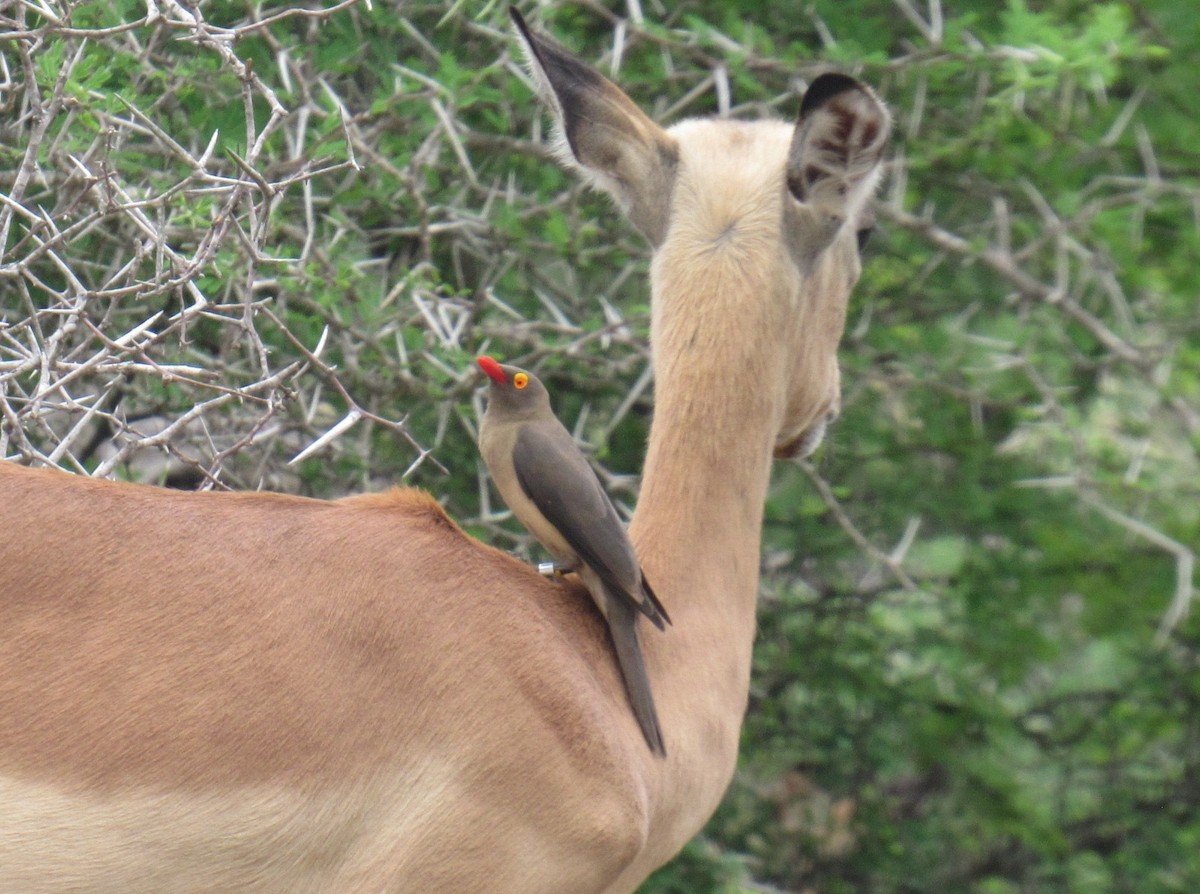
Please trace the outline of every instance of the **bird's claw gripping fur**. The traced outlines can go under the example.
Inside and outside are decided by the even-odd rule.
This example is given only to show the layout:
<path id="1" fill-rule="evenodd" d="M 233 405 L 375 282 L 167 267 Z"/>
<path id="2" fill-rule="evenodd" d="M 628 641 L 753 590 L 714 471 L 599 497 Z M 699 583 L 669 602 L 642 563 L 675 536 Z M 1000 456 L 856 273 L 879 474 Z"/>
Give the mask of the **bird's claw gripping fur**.
<path id="1" fill-rule="evenodd" d="M 540 575 L 547 577 L 561 577 L 578 569 L 578 563 L 565 563 L 553 561 L 545 561 L 537 564 L 537 570 Z"/>

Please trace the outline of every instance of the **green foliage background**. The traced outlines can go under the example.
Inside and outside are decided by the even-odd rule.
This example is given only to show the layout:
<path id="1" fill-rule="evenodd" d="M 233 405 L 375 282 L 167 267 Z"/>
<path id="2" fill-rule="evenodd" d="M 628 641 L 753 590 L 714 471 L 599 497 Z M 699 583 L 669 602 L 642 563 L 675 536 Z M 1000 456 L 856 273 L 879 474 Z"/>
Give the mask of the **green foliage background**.
<path id="1" fill-rule="evenodd" d="M 1194 596 L 1194 552 L 1200 537 L 1200 332 L 1196 257 L 1200 254 L 1200 16 L 1178 0 L 998 2 L 651 0 L 521 3 L 530 17 L 613 77 L 662 123 L 707 113 L 792 116 L 807 78 L 832 64 L 872 82 L 897 116 L 892 161 L 844 343 L 844 415 L 812 464 L 778 469 L 766 515 L 759 645 L 739 771 L 727 799 L 702 836 L 645 885 L 645 892 L 1192 892 L 1200 889 L 1200 622 L 1167 614 Z M 546 157 L 542 115 L 519 68 L 502 3 L 356 3 L 282 16 L 289 8 L 201 2 L 206 34 L 228 34 L 224 55 L 171 6 L 152 19 L 143 0 L 102 1 L 1 7 L 0 48 L 11 76 L 0 90 L 0 185 L 10 217 L 0 249 L 0 449 L 9 457 L 96 471 L 105 439 L 135 436 L 137 418 L 178 418 L 231 389 L 239 398 L 204 407 L 207 431 L 153 444 L 210 486 L 275 487 L 326 496 L 406 480 L 434 491 L 476 535 L 524 551 L 529 540 L 487 500 L 472 439 L 478 406 L 470 359 L 484 349 L 541 371 L 563 417 L 594 445 L 617 493 L 632 503 L 653 399 L 647 373 L 647 248 L 604 198 L 584 191 Z M 156 338 L 129 356 L 111 342 L 160 310 Z M 346 429 L 294 467 L 287 461 L 354 410 Z M 63 449 L 65 418 L 97 426 Z M 66 307 L 78 325 L 52 338 Z M 32 362 L 68 344 L 62 364 Z M 170 363 L 215 375 L 162 372 Z M 92 351 L 105 362 L 72 372 Z M 127 207 L 144 202 L 144 225 Z"/>

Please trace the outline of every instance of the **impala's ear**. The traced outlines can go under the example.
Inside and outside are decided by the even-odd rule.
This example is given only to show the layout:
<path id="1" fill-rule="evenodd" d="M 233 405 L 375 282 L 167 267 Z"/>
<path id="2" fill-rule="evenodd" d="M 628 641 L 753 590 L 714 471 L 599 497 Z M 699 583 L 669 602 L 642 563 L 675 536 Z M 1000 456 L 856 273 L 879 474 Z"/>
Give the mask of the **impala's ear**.
<path id="1" fill-rule="evenodd" d="M 789 153 L 787 168 L 787 185 L 793 196 L 820 213 L 845 220 L 855 220 L 874 190 L 879 178 L 881 157 L 890 131 L 890 118 L 883 104 L 868 87 L 847 75 L 828 73 L 815 78 L 804 96 Z"/>
<path id="2" fill-rule="evenodd" d="M 532 31 L 516 8 L 509 8 L 541 97 L 550 105 L 556 120 L 557 154 L 568 164 L 579 167 L 593 184 L 611 194 L 637 228 L 656 246 L 664 239 L 668 222 L 670 194 L 679 152 L 674 139 L 642 112 L 617 86 L 548 37 Z"/>

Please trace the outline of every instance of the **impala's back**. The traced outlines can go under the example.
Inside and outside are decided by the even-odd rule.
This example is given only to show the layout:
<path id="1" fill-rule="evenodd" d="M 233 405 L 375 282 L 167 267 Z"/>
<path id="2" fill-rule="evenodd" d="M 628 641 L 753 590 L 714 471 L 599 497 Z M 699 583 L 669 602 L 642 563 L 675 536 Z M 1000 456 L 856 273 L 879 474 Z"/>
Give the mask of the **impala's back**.
<path id="1" fill-rule="evenodd" d="M 6 519 L 0 555 L 0 892 L 357 891 L 552 891 L 573 863 L 612 861 L 614 818 L 602 814 L 610 792 L 618 742 L 585 725 L 588 699 L 620 698 L 620 683 L 604 664 L 599 619 L 578 612 L 579 601 L 510 558 L 463 535 L 428 496 L 412 490 L 332 502 L 265 494 L 195 494 L 93 480 L 0 462 L 0 502 Z M 599 804 L 601 820 L 583 826 L 544 803 L 544 792 L 569 789 Z M 561 645 L 575 635 L 597 644 L 594 655 Z M 554 739 L 534 754 L 526 744 L 553 728 Z"/>

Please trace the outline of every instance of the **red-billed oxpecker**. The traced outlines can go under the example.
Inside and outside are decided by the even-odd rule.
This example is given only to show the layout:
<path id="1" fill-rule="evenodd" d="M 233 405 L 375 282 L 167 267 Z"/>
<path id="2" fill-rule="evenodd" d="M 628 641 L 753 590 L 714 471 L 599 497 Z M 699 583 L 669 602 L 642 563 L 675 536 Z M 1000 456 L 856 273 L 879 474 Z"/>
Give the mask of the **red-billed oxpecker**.
<path id="1" fill-rule="evenodd" d="M 640 613 L 662 631 L 671 620 L 644 577 L 621 520 L 596 475 L 569 432 L 553 414 L 546 389 L 534 375 L 485 356 L 476 361 L 490 380 L 488 404 L 479 431 L 479 448 L 499 493 L 516 517 L 555 558 L 558 570 L 575 570 L 606 618 L 631 706 L 651 751 L 663 756 L 665 748 L 638 639 L 637 622 Z"/>

